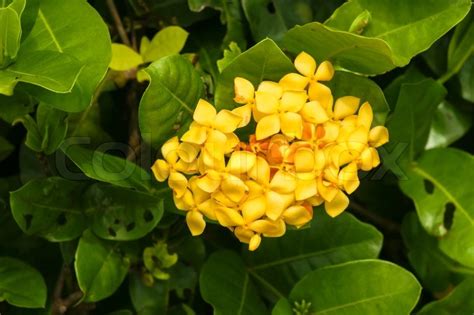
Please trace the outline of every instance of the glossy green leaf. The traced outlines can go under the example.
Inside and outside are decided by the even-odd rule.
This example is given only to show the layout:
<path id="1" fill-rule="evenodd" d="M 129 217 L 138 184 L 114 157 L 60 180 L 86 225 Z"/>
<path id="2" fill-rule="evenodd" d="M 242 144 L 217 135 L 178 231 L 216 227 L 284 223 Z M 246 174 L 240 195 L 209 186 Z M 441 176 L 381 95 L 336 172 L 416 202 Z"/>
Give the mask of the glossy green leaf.
<path id="1" fill-rule="evenodd" d="M 293 308 L 289 301 L 285 298 L 281 298 L 275 305 L 272 310 L 272 315 L 288 315 L 293 314 Z"/>
<path id="2" fill-rule="evenodd" d="M 10 7 L 6 7 L 4 8 L 0 7 L 0 70 L 7 66 L 14 61 L 16 57 L 19 50 L 20 45 L 21 33 L 21 21 L 19 16 L 15 10 Z M 4 76 L 2 72 L 0 72 L 0 76 Z"/>
<path id="3" fill-rule="evenodd" d="M 84 295 L 83 300 L 87 302 L 95 302 L 103 299 L 113 294 L 118 288 L 126 277 L 130 264 L 129 258 L 123 256 L 118 247 L 118 243 L 100 240 L 89 231 L 85 231 L 80 240 L 76 254 L 75 267 L 76 274 L 79 286 Z"/>
<path id="4" fill-rule="evenodd" d="M 392 263 L 378 260 L 363 260 L 350 262 L 340 265 L 330 266 L 315 270 L 307 275 L 293 288 L 289 297 L 291 302 L 310 302 L 310 314 L 347 314 L 356 315 L 379 314 L 408 315 L 417 303 L 421 291 L 421 287 L 416 279 L 411 273 Z"/>
<path id="5" fill-rule="evenodd" d="M 101 238 L 113 240 L 133 240 L 141 238 L 153 230 L 160 220 L 163 214 L 163 202 L 155 197 L 145 193 L 138 192 L 128 189 L 111 186 L 104 184 L 95 184 L 87 190 L 84 196 L 86 211 L 93 213 L 92 217 L 91 228 L 94 233 Z"/>
<path id="6" fill-rule="evenodd" d="M 129 188 L 135 188 L 139 190 L 148 190 L 151 186 L 151 175 L 138 165 L 122 158 L 105 153 L 97 150 L 93 151 L 74 144 L 64 143 L 62 147 L 63 152 L 89 177 L 101 181 L 110 183 L 114 185 Z"/>
<path id="7" fill-rule="evenodd" d="M 29 235 L 38 235 L 44 237 L 50 241 L 65 241 L 77 238 L 87 226 L 86 219 L 81 206 L 81 194 L 85 187 L 84 182 L 70 181 L 57 177 L 50 177 L 48 178 L 32 180 L 18 190 L 11 192 L 10 199 L 10 206 L 12 210 L 13 217 L 23 232 Z"/>
<path id="8" fill-rule="evenodd" d="M 123 44 L 113 43 L 112 46 L 112 58 L 109 66 L 111 70 L 122 71 L 126 71 L 131 69 L 136 68 L 143 63 L 143 58 L 138 53 L 128 46 Z"/>
<path id="9" fill-rule="evenodd" d="M 471 315 L 474 308 L 474 299 L 472 298 L 474 290 L 474 277 L 471 277 L 465 280 L 451 291 L 449 295 L 438 301 L 433 302 L 426 305 L 416 314 L 421 315 L 450 315 L 454 314 L 459 315 Z"/>
<path id="10" fill-rule="evenodd" d="M 403 66 L 409 63 L 412 57 L 427 49 L 438 39 L 463 19 L 469 11 L 471 4 L 470 0 L 457 0 L 451 1 L 433 0 L 428 3 L 405 0 L 395 2 L 387 0 L 382 1 L 362 0 L 353 0 L 341 5 L 325 23 L 329 26 L 347 32 L 354 20 L 364 11 L 370 12 L 371 20 L 362 33 L 364 37 L 381 39 L 387 43 L 393 52 L 394 65 Z"/>
<path id="11" fill-rule="evenodd" d="M 58 2 L 54 0 L 41 0 L 36 22 L 27 38 L 23 42 L 20 51 L 48 50 L 65 53 L 77 59 L 84 66 L 71 93 L 61 95 L 29 86 L 29 91 L 42 101 L 52 106 L 65 111 L 72 112 L 81 111 L 90 105 L 96 88 L 105 75 L 111 59 L 111 44 L 108 29 L 100 15 L 85 0 L 73 0 Z"/>
<path id="12" fill-rule="evenodd" d="M 66 93 L 71 91 L 79 76 L 83 68 L 81 62 L 71 55 L 52 51 L 45 50 L 31 51 L 22 49 L 19 54 L 17 61 L 6 69 L 0 70 L 0 94 L 12 95 L 15 87 L 19 82 L 27 83 L 52 92 L 53 93 Z M 29 88 L 34 88 L 30 85 Z"/>
<path id="13" fill-rule="evenodd" d="M 144 284 L 142 279 L 139 274 L 131 274 L 129 280 L 129 292 L 132 303 L 138 315 L 146 315 L 165 314 L 168 307 L 168 281 L 163 281 L 155 282 L 153 286 L 149 287 Z"/>
<path id="14" fill-rule="evenodd" d="M 470 185 L 466 185 L 474 175 L 474 157 L 466 152 L 455 149 L 435 149 L 427 151 L 408 169 L 407 180 L 400 181 L 400 186 L 405 194 L 412 198 L 415 204 L 418 215 L 423 226 L 430 234 L 440 237 L 439 246 L 446 255 L 466 266 L 474 267 L 474 196 Z"/>
<path id="15" fill-rule="evenodd" d="M 19 92 L 11 96 L 0 95 L 0 119 L 1 119 L 11 124 L 17 119 L 26 115 L 30 113 L 34 110 L 35 103 L 33 99 L 29 96 L 24 93 Z"/>
<path id="16" fill-rule="evenodd" d="M 205 301 L 213 306 L 215 314 L 230 315 L 234 314 L 239 315 L 245 314 L 248 315 L 264 315 L 270 313 L 259 296 L 256 288 L 252 282 L 244 264 L 241 258 L 235 253 L 231 251 L 220 251 L 211 255 L 202 268 L 200 278 L 200 289 L 202 297 Z"/>
<path id="17" fill-rule="evenodd" d="M 232 63 L 232 61 L 242 53 L 240 48 L 239 47 L 235 42 L 231 42 L 228 48 L 224 50 L 224 54 L 223 58 L 217 61 L 217 64 L 219 72 L 222 72 L 228 65 Z"/>
<path id="18" fill-rule="evenodd" d="M 474 103 L 474 55 L 467 60 L 467 61 L 462 68 L 459 74 L 459 80 L 461 85 L 462 93 L 462 97 L 467 100 Z"/>
<path id="19" fill-rule="evenodd" d="M 6 158 L 13 152 L 15 148 L 9 141 L 4 138 L 0 136 L 0 161 L 2 161 Z"/>
<path id="20" fill-rule="evenodd" d="M 382 243 L 382 235 L 373 227 L 357 220 L 350 213 L 344 213 L 335 218 L 331 218 L 321 211 L 315 211 L 314 219 L 310 228 L 302 230 L 290 230 L 281 238 L 272 238 L 264 239 L 258 250 L 254 252 L 246 251 L 244 257 L 249 270 L 259 284 L 265 287 L 269 284 L 284 295 L 290 291 L 294 284 L 310 271 L 329 264 L 335 264 L 357 259 L 376 258 L 380 251 Z M 328 237 L 328 235 L 338 235 L 338 237 Z M 275 274 L 280 275 L 275 278 Z"/>
<path id="21" fill-rule="evenodd" d="M 360 98 L 361 104 L 366 101 L 371 104 L 374 114 L 374 121 L 375 125 L 384 125 L 387 115 L 390 110 L 382 90 L 380 88 L 376 83 L 369 79 L 352 73 L 337 71 L 331 81 L 327 82 L 327 86 L 331 88 L 334 98 L 336 99 L 343 96 L 352 95 Z"/>
<path id="22" fill-rule="evenodd" d="M 17 259 L 6 257 L 0 257 L 0 302 L 5 301 L 13 305 L 25 308 L 40 308 L 45 307 L 47 296 L 47 290 L 45 282 L 41 274 L 35 269 L 23 262 Z"/>
<path id="23" fill-rule="evenodd" d="M 438 106 L 434 114 L 429 134 L 428 140 L 426 144 L 426 149 L 430 149 L 440 147 L 446 147 L 448 146 L 460 138 L 468 131 L 472 124 L 472 118 L 464 112 L 460 111 L 457 107 L 446 101 L 442 101 Z"/>
<path id="24" fill-rule="evenodd" d="M 185 44 L 188 36 L 188 32 L 178 26 L 169 26 L 159 31 L 153 38 L 146 48 L 142 47 L 140 49 L 141 54 L 144 62 L 152 62 L 158 60 L 162 58 L 170 55 L 177 54 L 181 51 Z"/>
<path id="25" fill-rule="evenodd" d="M 403 221 L 401 233 L 402 231 L 403 240 L 408 250 L 407 256 L 417 275 L 420 279 L 424 287 L 433 292 L 441 292 L 447 289 L 455 280 L 454 274 L 457 273 L 463 275 L 474 275 L 474 270 L 460 265 L 444 254 L 439 248 L 437 239 L 426 232 L 421 225 L 415 213 L 412 212 L 406 215 Z"/>
<path id="26" fill-rule="evenodd" d="M 183 131 L 190 121 L 197 103 L 203 92 L 203 84 L 198 72 L 193 67 L 189 61 L 182 57 L 176 55 L 163 58 L 153 63 L 145 70 L 150 78 L 150 83 L 141 100 L 139 108 L 139 124 L 144 140 L 149 141 L 153 147 L 157 147 L 162 143 L 175 134 Z"/>
<path id="27" fill-rule="evenodd" d="M 238 56 L 223 70 L 219 77 L 216 85 L 215 100 L 215 105 L 218 109 L 227 108 L 231 108 L 235 106 L 234 99 L 234 77 L 242 77 L 250 81 L 256 86 L 263 80 L 274 80 L 278 81 L 284 74 L 294 71 L 293 65 L 289 59 L 271 39 L 265 39 Z"/>

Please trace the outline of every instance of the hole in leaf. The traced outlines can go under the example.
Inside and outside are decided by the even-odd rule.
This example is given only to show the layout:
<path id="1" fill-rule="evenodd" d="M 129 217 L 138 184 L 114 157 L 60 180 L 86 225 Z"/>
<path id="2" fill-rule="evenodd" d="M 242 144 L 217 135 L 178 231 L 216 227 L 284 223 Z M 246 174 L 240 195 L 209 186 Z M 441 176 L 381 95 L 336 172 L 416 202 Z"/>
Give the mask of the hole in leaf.
<path id="1" fill-rule="evenodd" d="M 114 229 L 113 228 L 109 228 L 108 231 L 109 235 L 113 237 L 116 237 L 116 233 Z"/>
<path id="2" fill-rule="evenodd" d="M 152 212 L 151 211 L 147 209 L 144 213 L 143 217 L 145 221 L 146 223 L 147 221 L 147 223 L 152 221 L 154 217 Z"/>
<path id="3" fill-rule="evenodd" d="M 65 214 L 64 213 L 60 214 L 57 218 L 57 224 L 61 226 L 65 225 L 67 223 L 67 219 Z"/>
<path id="4" fill-rule="evenodd" d="M 270 1 L 267 6 L 267 9 L 269 13 L 274 14 L 276 11 L 273 1 Z"/>
<path id="5" fill-rule="evenodd" d="M 451 227 L 453 222 L 454 212 L 456 208 L 454 204 L 452 202 L 448 202 L 445 206 L 445 210 L 444 214 L 443 223 L 446 229 L 449 230 Z"/>
<path id="6" fill-rule="evenodd" d="M 26 214 L 25 216 L 24 214 L 25 226 L 26 230 L 28 230 L 31 226 L 32 221 L 33 217 L 31 214 Z"/>
<path id="7" fill-rule="evenodd" d="M 426 192 L 426 193 L 431 194 L 433 194 L 434 190 L 434 184 L 430 181 L 425 179 L 424 182 L 424 188 Z"/>
<path id="8" fill-rule="evenodd" d="M 126 231 L 128 232 L 132 231 L 135 227 L 135 223 L 133 222 L 129 224 L 126 226 Z"/>
<path id="9" fill-rule="evenodd" d="M 118 223 L 119 225 L 121 221 L 119 219 L 115 219 L 114 222 L 114 224 L 118 225 Z"/>

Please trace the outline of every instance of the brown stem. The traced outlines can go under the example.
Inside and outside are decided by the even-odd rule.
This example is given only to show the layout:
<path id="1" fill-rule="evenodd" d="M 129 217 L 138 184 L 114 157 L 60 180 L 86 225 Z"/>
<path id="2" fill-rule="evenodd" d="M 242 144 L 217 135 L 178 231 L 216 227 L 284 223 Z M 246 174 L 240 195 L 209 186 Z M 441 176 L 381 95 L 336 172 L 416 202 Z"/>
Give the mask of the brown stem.
<path id="1" fill-rule="evenodd" d="M 131 43 L 128 37 L 119 14 L 116 6 L 114 2 L 114 0 L 106 0 L 107 5 L 112 16 L 113 17 L 116 28 L 117 31 L 123 43 L 128 46 L 131 46 Z"/>
<path id="2" fill-rule="evenodd" d="M 127 154 L 127 160 L 138 160 L 139 149 L 141 145 L 140 134 L 138 128 L 138 115 L 137 92 L 137 86 L 136 82 L 132 82 L 127 96 L 127 103 L 129 111 L 129 138 L 128 140 L 129 150 Z"/>
<path id="3" fill-rule="evenodd" d="M 401 226 L 397 223 L 393 221 L 379 215 L 367 209 L 362 205 L 354 201 L 351 201 L 350 206 L 354 213 L 361 216 L 366 218 L 373 223 L 378 226 L 391 233 L 399 233 Z"/>

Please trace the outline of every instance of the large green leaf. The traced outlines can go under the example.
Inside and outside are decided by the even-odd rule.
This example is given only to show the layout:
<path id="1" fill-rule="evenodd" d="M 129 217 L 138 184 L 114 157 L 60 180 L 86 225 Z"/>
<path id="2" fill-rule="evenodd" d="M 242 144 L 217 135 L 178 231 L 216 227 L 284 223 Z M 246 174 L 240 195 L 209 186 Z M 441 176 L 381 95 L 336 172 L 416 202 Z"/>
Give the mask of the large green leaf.
<path id="1" fill-rule="evenodd" d="M 40 308 L 45 307 L 47 296 L 47 289 L 43 278 L 39 272 L 22 261 L 13 258 L 5 257 L 0 257 L 0 302 L 5 301 L 13 305 L 24 308 Z"/>
<path id="2" fill-rule="evenodd" d="M 169 26 L 159 31 L 153 38 L 150 43 L 146 41 L 149 39 L 142 39 L 142 43 L 140 48 L 140 52 L 143 58 L 143 62 L 152 62 L 169 55 L 177 54 L 181 51 L 185 44 L 188 36 L 188 32 L 178 26 Z"/>
<path id="3" fill-rule="evenodd" d="M 426 305 L 416 315 L 454 315 L 452 314 L 461 315 L 472 315 L 474 308 L 474 301 L 473 297 L 474 287 L 474 277 L 471 277 L 465 280 L 452 291 L 444 298 L 438 301 L 433 302 Z"/>
<path id="4" fill-rule="evenodd" d="M 72 145 L 65 143 L 62 147 L 63 152 L 89 177 L 101 181 L 110 183 L 114 185 L 129 188 L 135 188 L 141 190 L 148 190 L 151 186 L 151 175 L 139 166 L 125 159 L 102 152 L 97 150 L 93 151 L 79 146 L 80 145 Z"/>
<path id="5" fill-rule="evenodd" d="M 264 239 L 258 250 L 254 252 L 246 252 L 244 257 L 249 271 L 256 281 L 264 287 L 270 285 L 283 294 L 288 294 L 294 284 L 310 271 L 329 264 L 335 264 L 357 259 L 374 258 L 378 256 L 382 243 L 382 235 L 373 227 L 357 220 L 350 213 L 345 213 L 335 218 L 331 218 L 321 211 L 315 211 L 315 217 L 309 229 L 288 231 L 282 238 Z M 275 274 L 280 275 L 275 278 Z"/>
<path id="6" fill-rule="evenodd" d="M 93 213 L 91 229 L 95 234 L 104 239 L 117 240 L 132 240 L 141 238 L 153 230 L 160 220 L 163 214 L 163 201 L 149 194 L 138 192 L 128 189 L 97 183 L 90 187 L 84 195 L 84 200 L 87 211 Z"/>
<path id="7" fill-rule="evenodd" d="M 421 291 L 421 287 L 413 275 L 399 266 L 389 262 L 377 260 L 362 260 L 318 269 L 305 276 L 292 290 L 289 298 L 293 303 L 305 301 L 311 303 L 309 311 L 310 314 L 345 314 L 358 315 L 379 314 L 408 315 L 417 303 Z"/>
<path id="8" fill-rule="evenodd" d="M 1 69 L 9 65 L 16 57 L 20 46 L 21 32 L 21 23 L 20 18 L 16 11 L 10 7 L 4 8 L 0 7 L 0 69 Z M 1 72 L 0 76 L 2 76 Z"/>
<path id="9" fill-rule="evenodd" d="M 358 75 L 347 72 L 337 71 L 331 81 L 327 82 L 327 85 L 331 88 L 334 98 L 350 95 L 355 96 L 360 98 L 362 102 L 368 101 L 372 106 L 374 114 L 374 123 L 377 125 L 383 125 L 389 111 L 389 107 L 382 91 L 378 85 L 369 79 Z"/>
<path id="10" fill-rule="evenodd" d="M 87 226 L 85 216 L 82 210 L 80 198 L 85 187 L 84 182 L 70 181 L 57 177 L 50 177 L 48 178 L 32 180 L 18 190 L 11 192 L 10 201 L 13 217 L 25 234 L 32 235 L 39 235 L 46 238 L 51 241 L 65 241 L 73 239 L 79 236 Z"/>
<path id="11" fill-rule="evenodd" d="M 203 84 L 198 72 L 193 67 L 189 61 L 178 55 L 163 58 L 153 63 L 145 70 L 150 78 L 150 83 L 140 102 L 139 111 L 139 122 L 140 130 L 144 140 L 150 142 L 153 147 L 157 147 L 173 135 L 184 130 L 184 127 L 188 125 L 193 114 L 194 109 L 203 92 Z"/>
<path id="12" fill-rule="evenodd" d="M 234 99 L 234 77 L 242 77 L 250 81 L 256 86 L 263 80 L 273 80 L 277 81 L 285 74 L 294 71 L 293 65 L 289 59 L 271 39 L 265 39 L 243 53 L 239 55 L 221 72 L 216 85 L 215 100 L 215 104 L 217 108 L 231 108 L 235 106 Z"/>
<path id="13" fill-rule="evenodd" d="M 41 0 L 36 22 L 29 35 L 22 44 L 20 51 L 48 50 L 66 53 L 74 57 L 85 65 L 78 78 L 71 93 L 61 95 L 33 87 L 28 90 L 42 101 L 61 110 L 73 112 L 81 111 L 87 107 L 91 102 L 95 89 L 106 73 L 111 57 L 111 43 L 108 28 L 98 13 L 84 0 L 57 1 L 53 0 Z"/>
<path id="14" fill-rule="evenodd" d="M 393 52 L 393 61 L 396 66 L 403 66 L 409 63 L 411 58 L 430 47 L 434 42 L 464 18 L 469 11 L 471 4 L 471 0 L 457 0 L 449 1 L 441 0 L 419 1 L 404 0 L 398 1 L 383 0 L 379 1 L 369 0 L 351 0 L 342 5 L 325 23 L 329 26 L 344 31 L 348 31 L 353 23 L 360 14 L 369 11 L 371 19 L 361 32 L 365 37 L 381 39 L 387 43 Z"/>
<path id="15" fill-rule="evenodd" d="M 11 124 L 17 119 L 32 112 L 34 110 L 35 102 L 31 97 L 24 93 L 18 92 L 11 96 L 0 95 L 0 119 L 1 119 Z"/>
<path id="16" fill-rule="evenodd" d="M 461 85 L 462 93 L 462 97 L 467 100 L 474 103 L 474 56 L 471 56 L 464 65 L 461 70 L 459 74 L 459 80 Z"/>
<path id="17" fill-rule="evenodd" d="M 421 225 L 415 213 L 411 212 L 404 218 L 401 231 L 405 245 L 408 251 L 407 256 L 417 275 L 420 279 L 424 287 L 433 292 L 442 292 L 448 288 L 456 280 L 455 273 L 465 275 L 474 275 L 474 270 L 460 265 L 445 255 L 439 248 L 437 239 L 426 232 Z"/>
<path id="18" fill-rule="evenodd" d="M 4 138 L 0 136 L 0 161 L 4 160 L 7 157 L 14 151 L 15 147 L 8 141 Z"/>
<path id="19" fill-rule="evenodd" d="M 455 149 L 445 148 L 447 149 L 435 149 L 427 151 L 408 169 L 408 179 L 400 181 L 400 186 L 405 194 L 412 198 L 415 204 L 418 215 L 423 226 L 430 234 L 440 237 L 439 244 L 442 251 L 450 257 L 464 265 L 474 268 L 474 195 L 471 188 L 468 184 L 474 176 L 474 157 L 468 153 Z"/>
<path id="20" fill-rule="evenodd" d="M 220 251 L 211 255 L 201 270 L 200 281 L 200 288 L 201 294 L 204 300 L 213 306 L 215 314 L 228 315 L 263 315 L 269 313 L 259 296 L 256 288 L 252 282 L 244 264 L 240 257 L 235 253 L 231 251 Z"/>
<path id="21" fill-rule="evenodd" d="M 4 70 L 0 70 L 0 94 L 12 95 L 16 85 L 20 82 L 31 84 L 38 87 L 38 91 L 49 90 L 51 94 L 58 93 L 66 93 L 71 91 L 81 72 L 82 66 L 81 62 L 71 55 L 54 51 L 43 50 L 31 51 L 21 50 L 16 62 Z M 33 85 L 26 88 L 33 88 Z"/>
<path id="22" fill-rule="evenodd" d="M 137 315 L 146 315 L 165 314 L 168 307 L 169 291 L 167 281 L 161 281 L 157 282 L 151 287 L 144 284 L 140 274 L 131 274 L 129 280 L 129 287 L 130 297 L 136 311 L 137 311 Z"/>
<path id="23" fill-rule="evenodd" d="M 89 231 L 85 231 L 79 242 L 76 254 L 75 267 L 76 274 L 79 286 L 84 295 L 83 300 L 87 302 L 93 302 L 101 300 L 113 294 L 121 284 L 126 276 L 130 265 L 129 259 L 123 256 L 118 247 L 118 243 L 100 240 Z"/>

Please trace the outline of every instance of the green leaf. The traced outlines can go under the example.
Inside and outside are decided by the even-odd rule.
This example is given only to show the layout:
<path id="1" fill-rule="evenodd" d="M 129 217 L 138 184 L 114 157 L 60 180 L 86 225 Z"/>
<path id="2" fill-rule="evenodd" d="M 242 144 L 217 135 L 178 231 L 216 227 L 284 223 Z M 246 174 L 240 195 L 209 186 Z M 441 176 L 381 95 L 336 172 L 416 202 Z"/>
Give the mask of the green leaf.
<path id="1" fill-rule="evenodd" d="M 429 4 L 424 2 L 415 2 L 408 0 L 396 1 L 352 0 L 344 4 L 334 12 L 332 16 L 326 21 L 326 25 L 340 30 L 347 31 L 355 19 L 364 11 L 368 11 L 372 17 L 368 25 L 363 32 L 364 37 L 380 39 L 386 42 L 392 50 L 394 65 L 403 66 L 409 63 L 412 57 L 427 49 L 438 39 L 464 18 L 469 11 L 471 4 L 471 0 L 455 0 L 451 1 L 437 0 L 430 1 Z"/>
<path id="2" fill-rule="evenodd" d="M 167 56 L 177 54 L 181 51 L 185 44 L 188 36 L 188 32 L 178 26 L 170 26 L 161 30 L 155 35 L 151 41 L 144 50 L 141 46 L 140 50 L 144 62 L 153 62 Z"/>
<path id="3" fill-rule="evenodd" d="M 45 89 L 55 93 L 67 93 L 71 91 L 79 76 L 83 68 L 81 62 L 71 55 L 47 50 L 27 51 L 22 48 L 19 54 L 16 62 L 7 68 L 0 71 L 0 94 L 12 95 L 14 89 L 18 82 L 23 82 L 37 86 L 40 90 Z M 34 88 L 31 86 L 24 88 Z"/>
<path id="4" fill-rule="evenodd" d="M 14 151 L 15 147 L 8 141 L 4 138 L 0 136 L 0 161 L 2 161 L 6 158 Z"/>
<path id="5" fill-rule="evenodd" d="M 107 154 L 97 150 L 94 151 L 86 149 L 74 144 L 64 143 L 62 147 L 63 152 L 89 177 L 101 181 L 110 183 L 114 185 L 129 188 L 135 188 L 139 190 L 149 190 L 151 186 L 151 175 L 139 166 L 129 161 L 119 157 Z"/>
<path id="6" fill-rule="evenodd" d="M 444 148 L 446 149 L 435 149 L 427 151 L 408 169 L 407 180 L 400 181 L 400 186 L 404 193 L 414 200 L 418 215 L 423 226 L 430 234 L 440 237 L 439 244 L 442 251 L 451 258 L 469 267 L 474 267 L 474 196 L 470 185 L 466 185 L 474 176 L 474 157 L 468 153 L 455 149 Z"/>
<path id="7" fill-rule="evenodd" d="M 474 308 L 474 300 L 472 297 L 474 290 L 474 277 L 471 277 L 465 280 L 452 291 L 444 298 L 438 301 L 432 302 L 424 306 L 421 310 L 417 315 L 449 315 L 453 314 L 460 315 L 471 315 Z"/>
<path id="8" fill-rule="evenodd" d="M 150 78 L 150 83 L 140 102 L 139 111 L 139 122 L 140 130 L 144 140 L 150 143 L 155 148 L 172 136 L 183 131 L 189 122 L 193 114 L 194 109 L 203 92 L 203 84 L 198 72 L 193 67 L 189 61 L 182 57 L 176 55 L 163 58 L 153 63 L 145 70 Z"/>
<path id="9" fill-rule="evenodd" d="M 331 88 L 334 98 L 336 99 L 340 97 L 350 95 L 358 97 L 361 99 L 361 104 L 367 100 L 371 105 L 374 113 L 374 121 L 375 125 L 383 125 L 390 109 L 383 93 L 379 86 L 371 80 L 361 76 L 347 72 L 337 71 L 331 81 L 327 82 L 327 86 Z"/>
<path id="10" fill-rule="evenodd" d="M 310 303 L 310 314 L 345 314 L 358 315 L 375 314 L 396 315 L 409 314 L 416 304 L 421 292 L 421 287 L 416 279 L 411 273 L 392 263 L 378 260 L 361 260 L 318 269 L 305 276 L 292 290 L 289 298 L 292 303 L 305 301 Z"/>
<path id="11" fill-rule="evenodd" d="M 239 47 L 235 42 L 231 42 L 229 45 L 228 49 L 225 49 L 223 58 L 217 61 L 217 64 L 219 72 L 222 72 L 228 65 L 232 63 L 232 61 L 242 53 L 240 48 Z"/>
<path id="12" fill-rule="evenodd" d="M 380 251 L 382 243 L 382 235 L 373 227 L 357 220 L 350 213 L 344 213 L 336 218 L 331 218 L 322 211 L 315 211 L 315 215 L 310 228 L 302 230 L 290 230 L 281 238 L 272 238 L 264 239 L 258 250 L 254 252 L 246 251 L 244 257 L 250 273 L 263 288 L 270 285 L 284 295 L 288 293 L 296 282 L 311 270 L 330 264 L 335 264 L 357 259 L 376 258 Z M 328 237 L 328 235 L 337 235 L 337 237 Z M 276 274 L 281 275 L 275 278 Z"/>
<path id="13" fill-rule="evenodd" d="M 18 92 L 11 96 L 0 95 L 0 118 L 7 122 L 11 124 L 17 119 L 26 115 L 33 112 L 35 104 L 33 99 L 25 93 Z"/>
<path id="14" fill-rule="evenodd" d="M 3 69 L 15 60 L 20 47 L 21 31 L 21 23 L 20 18 L 16 11 L 9 6 L 5 8 L 0 8 L 0 69 Z M 0 76 L 2 76 L 2 72 L 0 72 Z"/>
<path id="15" fill-rule="evenodd" d="M 424 287 L 433 292 L 441 292 L 446 290 L 455 280 L 454 273 L 465 274 L 469 274 L 474 275 L 474 270 L 460 265 L 441 252 L 438 246 L 438 240 L 426 232 L 421 225 L 415 213 L 411 212 L 405 216 L 402 226 L 402 234 L 404 243 L 408 250 L 407 256 L 417 275 L 420 279 Z"/>
<path id="16" fill-rule="evenodd" d="M 236 314 L 237 315 L 263 315 L 269 313 L 259 296 L 256 288 L 252 282 L 244 264 L 240 257 L 235 253 L 231 251 L 220 251 L 212 254 L 202 268 L 200 276 L 200 286 L 201 294 L 204 300 L 213 306 L 215 314 L 230 315 Z"/>
<path id="17" fill-rule="evenodd" d="M 13 217 L 23 232 L 29 235 L 38 235 L 54 242 L 71 240 L 77 238 L 87 226 L 86 219 L 81 206 L 81 196 L 85 186 L 84 182 L 70 181 L 57 177 L 50 177 L 48 178 L 32 180 L 22 187 L 10 194 L 10 204 L 12 211 Z"/>
<path id="18" fill-rule="evenodd" d="M 84 66 L 71 93 L 61 95 L 33 87 L 28 87 L 29 92 L 42 101 L 58 109 L 70 112 L 76 112 L 81 111 L 90 105 L 96 88 L 105 75 L 111 59 L 111 45 L 109 31 L 101 16 L 84 0 L 72 0 L 65 2 L 58 2 L 54 0 L 41 0 L 36 22 L 31 32 L 22 44 L 21 51 L 47 50 L 61 52 L 74 57 Z"/>
<path id="19" fill-rule="evenodd" d="M 112 70 L 121 71 L 126 71 L 131 69 L 136 68 L 143 63 L 143 58 L 136 52 L 131 48 L 123 44 L 112 43 L 112 59 L 109 66 Z"/>
<path id="20" fill-rule="evenodd" d="M 101 238 L 113 240 L 133 240 L 141 238 L 153 230 L 160 220 L 163 214 L 163 202 L 151 195 L 127 189 L 97 183 L 90 187 L 85 194 L 84 198 L 85 202 L 85 207 L 93 214 L 91 228 L 94 233 Z"/>
<path id="21" fill-rule="evenodd" d="M 46 285 L 42 276 L 38 271 L 25 263 L 17 259 L 6 257 L 0 257 L 0 301 L 7 301 L 9 304 L 24 308 L 41 308 L 45 307 L 47 296 L 47 290 Z"/>
<path id="22" fill-rule="evenodd" d="M 462 93 L 462 97 L 467 100 L 474 103 L 474 55 L 467 60 L 467 61 L 462 68 L 459 74 L 459 80 L 461 85 Z"/>
<path id="23" fill-rule="evenodd" d="M 146 315 L 165 314 L 168 307 L 168 281 L 156 281 L 152 287 L 146 286 L 138 273 L 132 273 L 129 278 L 129 291 L 131 300 L 138 315 Z"/>
<path id="24" fill-rule="evenodd" d="M 294 54 L 299 54 L 302 50 L 313 56 L 317 62 L 321 62 L 325 60 L 330 60 L 337 67 L 356 72 L 373 75 L 387 72 L 395 67 L 390 48 L 386 42 L 377 38 L 369 38 L 343 31 L 333 29 L 317 22 L 313 22 L 300 26 L 296 26 L 287 32 L 283 39 L 283 46 Z"/>
<path id="25" fill-rule="evenodd" d="M 223 70 L 218 79 L 216 87 L 215 98 L 215 105 L 218 109 L 235 107 L 234 99 L 234 77 L 242 77 L 252 82 L 255 86 L 264 80 L 279 80 L 285 74 L 294 70 L 294 66 L 291 62 L 274 42 L 270 39 L 265 39 L 238 56 Z"/>
<path id="26" fill-rule="evenodd" d="M 426 144 L 426 149 L 430 149 L 440 147 L 446 147 L 448 146 L 463 136 L 469 129 L 472 125 L 472 118 L 464 112 L 460 111 L 458 108 L 447 101 L 443 101 L 438 106 L 434 114 L 429 134 L 428 140 Z"/>
<path id="27" fill-rule="evenodd" d="M 84 295 L 83 300 L 86 302 L 95 302 L 108 297 L 116 291 L 123 281 L 127 274 L 130 264 L 129 259 L 121 254 L 117 243 L 113 242 L 100 240 L 89 231 L 85 231 L 79 242 L 78 248 L 76 254 L 75 269 L 79 286 Z"/>
<path id="28" fill-rule="evenodd" d="M 272 310 L 272 315 L 288 315 L 293 314 L 293 311 L 292 306 L 286 298 L 281 298 L 275 305 Z"/>

